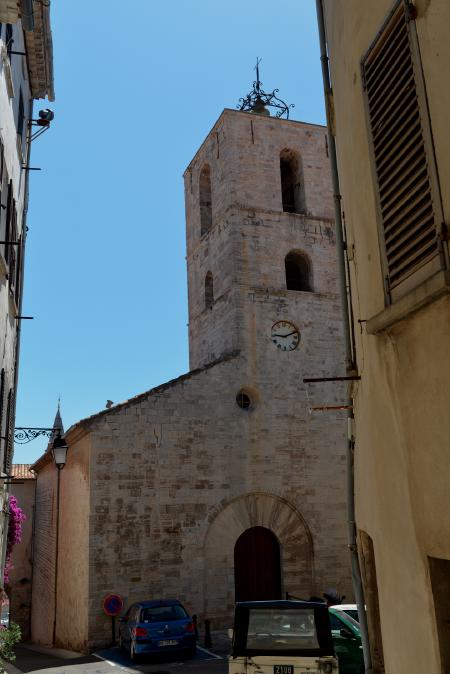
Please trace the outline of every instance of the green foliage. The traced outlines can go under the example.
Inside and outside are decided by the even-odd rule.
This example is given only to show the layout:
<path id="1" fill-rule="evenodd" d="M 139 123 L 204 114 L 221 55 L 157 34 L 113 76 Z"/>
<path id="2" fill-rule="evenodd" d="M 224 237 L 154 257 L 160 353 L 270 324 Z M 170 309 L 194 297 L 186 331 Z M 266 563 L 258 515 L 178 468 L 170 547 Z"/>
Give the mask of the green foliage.
<path id="1" fill-rule="evenodd" d="M 12 662 L 15 660 L 14 646 L 21 640 L 21 631 L 20 626 L 14 623 L 10 623 L 9 627 L 2 627 L 0 630 L 0 671 L 4 672 L 3 665 L 5 661 Z"/>

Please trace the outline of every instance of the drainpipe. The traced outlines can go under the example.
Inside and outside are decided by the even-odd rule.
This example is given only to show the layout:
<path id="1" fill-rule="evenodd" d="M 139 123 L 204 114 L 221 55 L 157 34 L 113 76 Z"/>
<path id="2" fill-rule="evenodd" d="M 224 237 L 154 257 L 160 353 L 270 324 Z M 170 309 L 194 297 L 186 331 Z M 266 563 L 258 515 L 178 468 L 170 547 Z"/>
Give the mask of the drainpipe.
<path id="1" fill-rule="evenodd" d="M 346 367 L 347 375 L 354 375 L 356 371 L 356 361 L 351 329 L 349 305 L 351 300 L 347 283 L 344 237 L 341 207 L 341 199 L 336 151 L 334 119 L 333 97 L 331 85 L 325 30 L 325 24 L 322 0 L 316 0 L 317 15 L 325 102 L 328 134 L 329 151 L 333 190 L 338 260 L 338 268 L 342 305 Z M 347 448 L 347 510 L 348 546 L 350 551 L 352 580 L 358 612 L 365 668 L 368 674 L 373 673 L 363 587 L 357 551 L 354 488 L 354 447 L 355 443 L 353 405 L 353 399 L 351 393 L 351 384 L 349 384 L 347 406 L 348 435 Z"/>
<path id="2" fill-rule="evenodd" d="M 37 489 L 37 482 L 38 476 L 36 471 L 30 471 L 35 475 L 34 494 L 32 512 L 32 524 L 31 539 L 30 562 L 31 567 L 30 588 L 30 599 L 29 610 L 28 625 L 29 631 L 28 638 L 32 641 L 32 621 L 33 599 L 34 572 L 35 554 L 35 542 L 36 520 Z"/>

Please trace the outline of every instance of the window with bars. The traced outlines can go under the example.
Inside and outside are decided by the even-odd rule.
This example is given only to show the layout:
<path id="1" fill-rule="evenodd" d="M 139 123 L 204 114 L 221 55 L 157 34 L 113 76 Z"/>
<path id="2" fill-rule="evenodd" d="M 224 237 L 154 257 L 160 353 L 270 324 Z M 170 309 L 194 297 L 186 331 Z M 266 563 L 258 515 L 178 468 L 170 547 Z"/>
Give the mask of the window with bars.
<path id="1" fill-rule="evenodd" d="M 373 156 L 373 163 L 377 189 L 381 244 L 387 297 L 388 302 L 398 299 L 420 282 L 443 267 L 446 263 L 441 237 L 442 215 L 421 67 L 414 22 L 408 3 L 402 0 L 396 6 L 361 62 Z"/>

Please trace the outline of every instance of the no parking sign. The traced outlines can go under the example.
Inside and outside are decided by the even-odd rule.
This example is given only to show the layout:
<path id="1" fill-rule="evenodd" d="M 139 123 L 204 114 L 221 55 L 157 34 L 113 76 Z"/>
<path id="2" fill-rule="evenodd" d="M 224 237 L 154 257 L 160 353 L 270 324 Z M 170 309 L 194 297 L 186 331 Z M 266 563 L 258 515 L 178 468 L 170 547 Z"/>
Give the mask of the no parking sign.
<path id="1" fill-rule="evenodd" d="M 103 610 L 106 615 L 112 617 L 119 615 L 123 608 L 123 599 L 119 595 L 115 594 L 108 594 L 103 601 Z"/>

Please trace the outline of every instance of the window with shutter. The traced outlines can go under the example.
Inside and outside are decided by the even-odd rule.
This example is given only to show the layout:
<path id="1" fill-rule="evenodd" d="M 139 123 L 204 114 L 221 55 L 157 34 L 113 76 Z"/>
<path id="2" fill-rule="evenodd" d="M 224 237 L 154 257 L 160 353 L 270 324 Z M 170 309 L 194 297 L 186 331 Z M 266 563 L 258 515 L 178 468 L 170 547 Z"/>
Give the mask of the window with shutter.
<path id="1" fill-rule="evenodd" d="M 433 153 L 420 59 L 414 24 L 406 0 L 400 0 L 362 61 L 362 70 L 373 155 L 373 162 L 378 194 L 378 207 L 381 229 L 380 235 L 388 302 L 399 298 L 423 280 L 446 265 L 441 238 L 442 214 Z"/>

